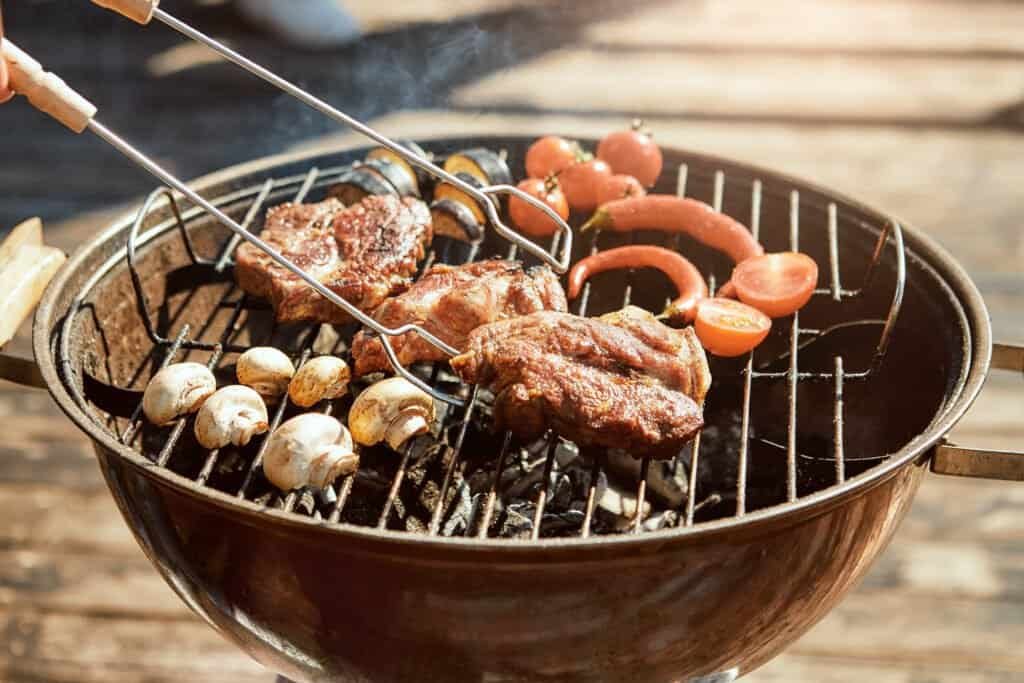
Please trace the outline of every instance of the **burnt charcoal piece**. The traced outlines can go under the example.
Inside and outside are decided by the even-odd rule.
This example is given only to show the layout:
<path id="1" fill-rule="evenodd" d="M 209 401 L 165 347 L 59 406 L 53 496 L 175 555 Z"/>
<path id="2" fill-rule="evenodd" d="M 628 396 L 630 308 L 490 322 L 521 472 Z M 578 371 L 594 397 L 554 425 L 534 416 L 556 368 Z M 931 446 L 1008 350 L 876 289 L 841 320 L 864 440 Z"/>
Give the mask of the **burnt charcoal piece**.
<path id="1" fill-rule="evenodd" d="M 433 265 L 408 291 L 386 301 L 374 311 L 373 317 L 384 326 L 395 327 L 408 323 L 417 323 L 450 345 L 461 350 L 466 347 L 468 335 L 475 329 L 484 324 L 544 310 L 565 311 L 567 305 L 565 295 L 556 277 L 548 268 L 543 266 L 524 271 L 520 262 L 489 260 L 457 266 Z M 352 352 L 357 376 L 392 369 L 379 339 L 363 331 L 355 337 Z M 406 366 L 415 362 L 446 360 L 447 355 L 413 332 L 393 338 L 391 343 L 401 363 Z"/>
<path id="2" fill-rule="evenodd" d="M 433 235 L 428 207 L 418 199 L 389 196 L 371 196 L 347 208 L 334 198 L 315 204 L 284 204 L 269 210 L 261 237 L 313 277 L 361 310 L 370 312 L 387 297 L 405 290 Z M 255 246 L 243 243 L 237 250 L 235 272 L 237 283 L 247 293 L 270 301 L 278 321 L 313 321 L 339 323 L 350 322 L 349 316 Z"/>
<path id="3" fill-rule="evenodd" d="M 450 360 L 453 368 L 464 381 L 485 385 L 495 393 L 494 417 L 497 428 L 507 428 L 524 438 L 537 438 L 549 428 L 580 445 L 620 448 L 637 457 L 671 458 L 703 427 L 702 404 L 711 381 L 705 354 L 691 328 L 676 330 L 661 324 L 649 312 L 632 307 L 597 318 L 585 318 L 561 312 L 542 312 L 485 325 L 471 332 L 466 352 Z"/>

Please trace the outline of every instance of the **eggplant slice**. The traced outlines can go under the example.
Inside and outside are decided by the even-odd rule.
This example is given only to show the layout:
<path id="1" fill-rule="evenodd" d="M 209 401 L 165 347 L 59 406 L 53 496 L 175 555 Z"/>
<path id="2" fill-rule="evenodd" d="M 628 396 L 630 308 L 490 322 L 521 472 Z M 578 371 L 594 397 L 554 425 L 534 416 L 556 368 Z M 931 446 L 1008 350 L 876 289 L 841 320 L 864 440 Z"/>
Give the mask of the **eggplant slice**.
<path id="1" fill-rule="evenodd" d="M 342 175 L 337 183 L 328 190 L 328 195 L 339 199 L 346 205 L 351 205 L 357 203 L 367 196 L 372 195 L 393 195 L 398 196 L 399 192 L 377 172 L 360 166 L 352 169 Z"/>
<path id="2" fill-rule="evenodd" d="M 368 152 L 366 160 L 378 159 L 394 163 L 406 173 L 414 188 L 417 196 L 422 196 L 425 190 L 430 184 L 431 176 L 425 171 L 411 164 L 401 156 L 384 147 L 377 147 Z M 413 140 L 397 140 L 398 144 L 415 155 L 427 160 L 432 160 L 432 154 L 427 152 Z"/>
<path id="3" fill-rule="evenodd" d="M 476 178 L 486 185 L 492 185 L 511 184 L 512 176 L 509 168 L 504 158 L 500 154 L 488 149 L 480 147 L 463 150 L 449 156 L 444 165 L 444 169 L 452 174 L 467 173 Z"/>
<path id="4" fill-rule="evenodd" d="M 483 229 L 481 223 L 477 221 L 473 211 L 464 204 L 452 199 L 437 199 L 430 206 L 433 228 L 435 235 L 441 235 L 465 242 L 475 242 L 483 237 Z"/>
<path id="5" fill-rule="evenodd" d="M 487 218 L 483 209 L 475 199 L 457 187 L 448 183 L 441 183 L 435 188 L 434 197 L 437 200 L 449 199 L 463 205 L 469 209 L 479 224 L 484 226 L 487 222 Z M 465 172 L 454 172 L 454 176 L 472 186 L 479 189 L 485 186 L 477 177 Z M 496 207 L 500 208 L 496 198 L 490 197 Z"/>
<path id="6" fill-rule="evenodd" d="M 413 178 L 409 175 L 408 171 L 392 161 L 382 158 L 373 158 L 362 163 L 359 167 L 377 175 L 383 180 L 393 187 L 400 196 L 406 196 L 419 197 L 418 185 Z"/>

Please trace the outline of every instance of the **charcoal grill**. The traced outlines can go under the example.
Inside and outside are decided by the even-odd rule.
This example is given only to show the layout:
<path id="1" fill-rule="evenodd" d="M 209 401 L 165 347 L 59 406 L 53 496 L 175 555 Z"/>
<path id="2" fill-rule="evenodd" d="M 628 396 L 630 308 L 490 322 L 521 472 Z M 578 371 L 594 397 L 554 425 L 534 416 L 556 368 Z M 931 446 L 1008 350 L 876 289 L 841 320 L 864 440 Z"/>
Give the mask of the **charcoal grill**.
<path id="1" fill-rule="evenodd" d="M 343 150 L 262 159 L 194 181 L 183 197 L 163 187 L 75 254 L 46 291 L 36 316 L 33 347 L 43 380 L 60 406 L 92 438 L 105 477 L 126 520 L 157 569 L 191 608 L 259 661 L 297 680 L 406 681 L 725 680 L 757 668 L 821 618 L 866 571 L 903 519 L 927 465 L 951 473 L 1024 479 L 1019 455 L 958 449 L 939 442 L 975 399 L 995 348 L 997 364 L 1022 370 L 1024 350 L 992 344 L 984 303 L 959 265 L 923 235 L 853 200 L 776 173 L 697 154 L 664 149 L 668 169 L 658 190 L 695 196 L 748 223 L 768 250 L 798 249 L 814 257 L 827 278 L 808 306 L 776 328 L 757 352 L 739 361 L 715 359 L 703 435 L 677 456 L 668 475 L 684 483 L 682 501 L 668 506 L 654 495 L 654 462 L 641 460 L 628 491 L 621 472 L 609 474 L 614 453 L 580 452 L 553 436 L 529 445 L 489 430 L 485 391 L 461 385 L 442 362 L 410 369 L 445 404 L 434 430 L 398 454 L 381 447 L 363 451 L 361 470 L 322 495 L 301 491 L 278 496 L 261 475 L 262 440 L 244 449 L 199 450 L 185 420 L 161 430 L 140 421 L 138 400 L 148 379 L 164 364 L 188 358 L 229 375 L 233 357 L 255 343 L 284 347 L 300 364 L 317 352 L 345 353 L 356 328 L 274 324 L 271 310 L 236 291 L 230 271 L 237 234 L 224 228 L 219 213 L 255 231 L 267 207 L 288 200 L 317 200 L 367 150 Z M 601 275 L 588 284 L 574 312 L 593 316 L 632 303 L 657 311 L 671 293 L 657 274 L 641 271 Z M 471 245 L 438 238 L 425 262 L 460 262 L 497 254 L 537 263 L 536 253 L 522 253 L 498 231 Z M 424 142 L 437 157 L 472 145 L 504 150 L 518 176 L 530 137 L 481 137 Z M 714 281 L 729 275 L 730 264 L 683 236 L 666 245 L 684 252 Z M 667 244 L 660 233 L 604 235 L 571 246 L 572 259 L 631 240 Z M 572 462 L 578 498 L 566 501 L 559 483 Z M 322 406 L 343 418 L 351 396 Z M 295 410 L 283 401 L 272 416 L 274 427 Z M 618 513 L 602 504 L 615 479 Z M 549 245 L 551 256 L 570 247 L 559 236 Z M 510 492 L 527 475 L 534 483 Z M 518 524 L 507 523 L 515 502 Z"/>

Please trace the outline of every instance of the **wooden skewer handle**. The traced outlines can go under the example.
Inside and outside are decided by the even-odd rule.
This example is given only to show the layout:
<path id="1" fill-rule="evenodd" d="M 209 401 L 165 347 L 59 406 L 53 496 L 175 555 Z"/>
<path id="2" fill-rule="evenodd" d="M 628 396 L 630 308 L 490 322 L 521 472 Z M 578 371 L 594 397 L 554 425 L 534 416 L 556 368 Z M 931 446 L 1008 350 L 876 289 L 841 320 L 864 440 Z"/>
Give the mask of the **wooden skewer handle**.
<path id="1" fill-rule="evenodd" d="M 116 12 L 140 24 L 148 24 L 152 18 L 153 13 L 159 4 L 159 0 L 92 0 L 93 3 L 99 6 Z"/>
<path id="2" fill-rule="evenodd" d="M 68 86 L 64 81 L 51 72 L 45 71 L 39 63 L 4 37 L 0 42 L 0 56 L 6 60 L 10 75 L 9 87 L 17 93 L 26 97 L 33 106 L 56 119 L 78 134 L 84 130 L 97 111 L 95 106 Z"/>
<path id="3" fill-rule="evenodd" d="M 25 222 L 16 227 L 0 245 L 0 282 L 5 283 L 0 290 L 0 347 L 4 346 L 13 336 L 24 320 L 35 307 L 52 278 L 66 259 L 62 251 L 42 244 L 41 222 L 36 218 Z"/>

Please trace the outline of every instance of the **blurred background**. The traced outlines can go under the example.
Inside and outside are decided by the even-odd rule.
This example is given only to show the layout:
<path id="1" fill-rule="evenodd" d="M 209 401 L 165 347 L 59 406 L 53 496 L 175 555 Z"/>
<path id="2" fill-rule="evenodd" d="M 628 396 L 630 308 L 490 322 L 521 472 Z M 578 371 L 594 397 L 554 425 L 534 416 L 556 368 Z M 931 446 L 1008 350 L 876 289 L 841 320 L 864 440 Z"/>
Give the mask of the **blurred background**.
<path id="1" fill-rule="evenodd" d="M 164 0 L 162 6 L 388 134 L 411 138 L 482 132 L 597 136 L 642 116 L 660 143 L 737 158 L 814 180 L 889 211 L 937 238 L 967 267 L 990 307 L 997 339 L 1024 340 L 1024 4 L 1007 0 L 614 0 L 441 0 L 345 2 L 326 49 L 310 50 L 309 28 L 273 21 L 283 5 L 301 10 L 306 2 Z M 0 679 L 15 681 L 273 681 L 271 677 L 191 615 L 149 567 L 117 514 L 84 438 L 55 408 L 47 395 L 0 383 L 0 613 Z M 783 681 L 911 683 L 991 683 L 1024 680 L 1024 487 L 929 476 L 896 540 L 862 586 L 786 654 L 746 679 L 756 683 Z M 358 138 L 162 26 L 139 27 L 80 0 L 6 0 L 3 13 L 8 37 L 95 102 L 101 120 L 184 178 L 197 176 L 269 153 L 359 142 Z M 18 101 L 0 108 L 0 233 L 32 215 L 43 217 L 51 242 L 70 250 L 136 203 L 155 183 L 92 135 L 76 136 Z M 955 436 L 961 442 L 1009 449 L 1024 443 L 1024 381 L 997 374 Z"/>

